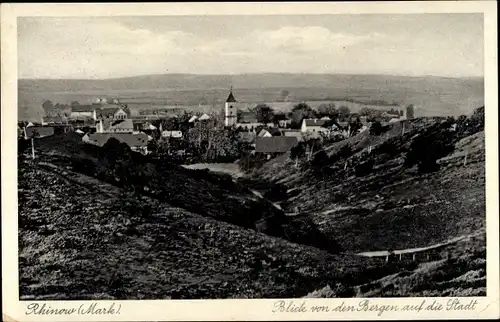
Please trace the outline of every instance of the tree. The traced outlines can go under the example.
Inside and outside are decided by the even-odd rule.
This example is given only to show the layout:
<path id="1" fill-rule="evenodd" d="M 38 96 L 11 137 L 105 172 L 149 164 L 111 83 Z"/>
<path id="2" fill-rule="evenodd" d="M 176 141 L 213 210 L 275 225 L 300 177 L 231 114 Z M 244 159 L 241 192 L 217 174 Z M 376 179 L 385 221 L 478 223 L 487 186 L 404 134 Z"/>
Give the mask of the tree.
<path id="1" fill-rule="evenodd" d="M 42 107 L 45 112 L 46 115 L 49 116 L 53 115 L 55 108 L 54 110 L 54 105 L 52 101 L 48 100 L 47 100 L 42 103 Z"/>
<path id="2" fill-rule="evenodd" d="M 336 107 L 335 104 L 331 103 L 329 104 L 321 104 L 318 108 L 318 115 L 322 117 L 327 116 L 333 119 L 335 119 L 339 116 L 339 112 Z"/>
<path id="3" fill-rule="evenodd" d="M 257 121 L 265 124 L 270 123 L 274 121 L 274 112 L 272 108 L 265 104 L 260 104 L 255 107 L 254 111 L 256 115 Z"/>
<path id="4" fill-rule="evenodd" d="M 353 121 L 349 122 L 349 126 L 350 130 L 349 136 L 356 134 L 363 126 L 359 117 L 355 117 L 357 118 Z"/>
<path id="5" fill-rule="evenodd" d="M 330 163 L 330 159 L 327 153 L 322 149 L 320 149 L 314 156 L 311 162 L 312 169 L 313 168 L 316 172 L 317 173 L 323 173 L 326 169 Z"/>
<path id="6" fill-rule="evenodd" d="M 291 119 L 294 126 L 295 127 L 300 127 L 301 121 L 305 118 L 311 118 L 315 117 L 314 112 L 310 106 L 305 103 L 298 103 L 300 104 L 295 105 L 292 110 L 290 114 Z"/>
<path id="7" fill-rule="evenodd" d="M 413 119 L 414 117 L 414 106 L 415 105 L 411 104 L 406 107 L 406 109 L 407 113 L 405 114 L 407 115 L 406 118 L 409 119 Z"/>
<path id="8" fill-rule="evenodd" d="M 433 128 L 426 133 L 419 136 L 414 139 L 411 144 L 405 159 L 405 165 L 409 167 L 417 164 L 419 172 L 424 173 L 436 171 L 439 169 L 439 165 L 437 164 L 437 160 L 449 154 L 455 149 L 452 141 L 452 137 L 449 132 L 438 128 Z"/>
<path id="9" fill-rule="evenodd" d="M 77 101 L 72 101 L 71 104 L 72 108 L 73 106 L 77 106 L 81 104 Z"/>
<path id="10" fill-rule="evenodd" d="M 350 113 L 350 111 L 348 107 L 346 106 L 340 106 L 339 111 L 338 109 L 339 116 L 340 118 L 345 119 L 349 117 Z"/>
<path id="11" fill-rule="evenodd" d="M 297 168 L 298 164 L 298 159 L 299 159 L 305 156 L 305 147 L 303 142 L 300 142 L 299 144 L 294 147 L 290 150 L 290 157 L 295 160 L 295 165 Z"/>
<path id="12" fill-rule="evenodd" d="M 359 111 L 360 116 L 372 117 L 375 113 L 374 114 L 375 110 L 367 107 L 363 107 L 360 111 L 360 113 Z"/>

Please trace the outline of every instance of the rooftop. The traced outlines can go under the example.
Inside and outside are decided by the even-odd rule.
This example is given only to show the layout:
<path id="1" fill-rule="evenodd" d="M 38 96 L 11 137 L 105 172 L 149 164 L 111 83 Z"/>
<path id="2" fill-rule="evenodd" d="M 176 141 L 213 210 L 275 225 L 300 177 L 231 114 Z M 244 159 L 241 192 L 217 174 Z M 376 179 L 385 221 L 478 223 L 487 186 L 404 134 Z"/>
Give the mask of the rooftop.
<path id="1" fill-rule="evenodd" d="M 324 125 L 327 121 L 328 120 L 312 119 L 304 119 L 306 126 L 310 127 L 311 126 L 315 126 L 320 127 Z"/>
<path id="2" fill-rule="evenodd" d="M 89 135 L 89 140 L 97 145 L 102 147 L 110 138 L 114 138 L 121 142 L 125 143 L 131 147 L 143 147 L 147 146 L 148 138 L 146 134 L 142 133 L 137 134 L 127 133 L 94 133 Z"/>
<path id="3" fill-rule="evenodd" d="M 256 144 L 256 152 L 263 153 L 284 153 L 290 150 L 298 144 L 298 141 L 296 137 L 278 136 L 271 137 L 257 137 L 255 142 Z"/>

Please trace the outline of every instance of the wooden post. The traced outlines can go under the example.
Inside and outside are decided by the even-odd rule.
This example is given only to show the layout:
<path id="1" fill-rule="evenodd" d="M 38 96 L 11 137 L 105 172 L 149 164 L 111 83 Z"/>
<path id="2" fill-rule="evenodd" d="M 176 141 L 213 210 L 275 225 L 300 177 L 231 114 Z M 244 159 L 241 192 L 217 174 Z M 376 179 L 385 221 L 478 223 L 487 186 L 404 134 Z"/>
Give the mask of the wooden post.
<path id="1" fill-rule="evenodd" d="M 31 138 L 32 154 L 32 158 L 35 159 L 35 153 L 34 142 L 34 138 Z"/>
<path id="2" fill-rule="evenodd" d="M 464 158 L 463 166 L 464 165 L 465 166 L 467 162 L 468 152 L 467 150 Z"/>

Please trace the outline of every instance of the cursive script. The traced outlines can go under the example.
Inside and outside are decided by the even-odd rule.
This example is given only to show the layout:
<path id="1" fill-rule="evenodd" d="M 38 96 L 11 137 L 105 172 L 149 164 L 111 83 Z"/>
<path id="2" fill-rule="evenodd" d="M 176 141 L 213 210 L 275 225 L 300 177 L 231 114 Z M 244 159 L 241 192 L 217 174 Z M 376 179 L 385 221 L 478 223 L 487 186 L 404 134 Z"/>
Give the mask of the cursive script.
<path id="1" fill-rule="evenodd" d="M 308 305 L 306 301 L 280 300 L 273 303 L 272 313 L 304 313 L 308 312 L 315 313 L 332 313 L 355 312 L 372 312 L 381 317 L 385 312 L 413 312 L 418 313 L 422 311 L 461 311 L 476 310 L 479 301 L 473 299 L 465 301 L 456 298 L 445 300 L 428 300 L 424 299 L 414 304 L 385 304 L 375 299 L 365 299 L 352 303 L 347 303 L 343 300 L 340 304 L 332 305 L 315 305 L 313 301 Z"/>
<path id="2" fill-rule="evenodd" d="M 111 315 L 120 314 L 121 304 L 112 303 L 110 304 L 105 304 L 97 302 L 92 302 L 90 303 L 86 303 L 71 307 L 62 305 L 59 306 L 49 305 L 45 303 L 31 303 L 27 305 L 25 313 L 27 315 Z"/>

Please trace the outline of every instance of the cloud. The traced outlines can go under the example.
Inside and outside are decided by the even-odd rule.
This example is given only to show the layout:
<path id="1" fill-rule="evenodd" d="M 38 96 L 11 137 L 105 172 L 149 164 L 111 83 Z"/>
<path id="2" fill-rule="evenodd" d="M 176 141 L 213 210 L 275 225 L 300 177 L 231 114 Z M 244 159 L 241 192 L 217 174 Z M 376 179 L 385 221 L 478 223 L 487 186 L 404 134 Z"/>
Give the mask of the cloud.
<path id="1" fill-rule="evenodd" d="M 292 54 L 327 54 L 338 51 L 340 49 L 356 45 L 367 42 L 381 40 L 385 38 L 384 34 L 374 32 L 367 35 L 357 35 L 346 33 L 335 33 L 326 28 L 317 26 L 299 27 L 289 26 L 285 26 L 278 29 L 270 30 L 256 30 L 242 37 L 231 39 L 220 39 L 212 43 L 203 46 L 202 50 L 206 52 L 219 50 L 222 55 L 248 55 L 253 56 L 260 55 L 279 54 L 283 55 Z"/>

